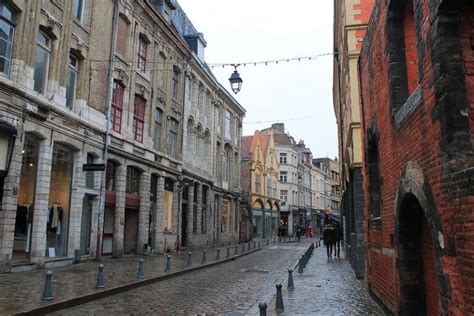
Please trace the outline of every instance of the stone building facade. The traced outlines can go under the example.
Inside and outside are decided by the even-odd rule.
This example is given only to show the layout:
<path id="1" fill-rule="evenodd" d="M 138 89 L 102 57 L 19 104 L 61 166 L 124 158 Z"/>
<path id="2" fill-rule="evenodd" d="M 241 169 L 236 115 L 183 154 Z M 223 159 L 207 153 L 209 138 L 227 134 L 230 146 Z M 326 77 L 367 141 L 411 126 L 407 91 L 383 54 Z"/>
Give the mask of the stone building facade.
<path id="1" fill-rule="evenodd" d="M 241 239 L 245 241 L 255 238 L 268 238 L 276 236 L 279 224 L 280 200 L 279 177 L 280 173 L 273 135 L 272 133 L 265 134 L 255 130 L 254 135 L 242 137 L 242 148 L 241 179 L 242 195 L 241 199 L 242 217 L 242 226 Z"/>
<path id="2" fill-rule="evenodd" d="M 334 2 L 334 48 L 335 52 L 333 67 L 333 95 L 334 111 L 337 119 L 339 140 L 339 156 L 340 172 L 342 187 L 342 203 L 341 208 L 344 219 L 348 258 L 358 278 L 364 278 L 365 274 L 366 246 L 364 220 L 364 202 L 363 191 L 361 127 L 361 121 L 357 67 L 357 62 L 364 37 L 375 0 L 343 0 Z"/>
<path id="3" fill-rule="evenodd" d="M 415 0 L 411 1 L 378 1 L 373 11 L 359 61 L 359 67 L 364 153 L 364 181 L 368 255 L 367 260 L 367 278 L 370 289 L 391 311 L 398 314 L 463 315 L 474 313 L 473 274 L 474 257 L 472 253 L 474 214 L 474 187 L 472 182 L 474 167 L 474 84 L 473 37 L 474 6 L 472 1 Z"/>
<path id="4" fill-rule="evenodd" d="M 194 231 L 205 231 L 195 244 L 205 243 L 212 237 L 215 242 L 233 241 L 238 239 L 239 151 L 240 126 L 245 111 L 215 79 L 199 58 L 193 42 L 198 34 L 194 28 L 181 29 L 176 27 L 185 15 L 175 1 L 127 1 L 52 0 L 44 1 L 11 0 L 0 2 L 2 30 L 6 30 L 6 51 L 1 55 L 0 92 L 0 130 L 16 134 L 10 166 L 6 177 L 1 177 L 0 242 L 0 270 L 5 272 L 68 264 L 76 257 L 110 256 L 119 258 L 124 255 L 172 251 L 187 243 L 181 235 L 192 236 Z M 186 158 L 194 157 L 192 148 L 184 146 L 187 124 L 193 113 L 192 90 L 190 83 L 194 79 L 209 95 L 209 112 L 193 117 L 202 129 L 198 136 L 204 143 L 199 155 L 207 154 L 210 145 L 211 158 L 183 163 Z M 204 225 L 183 226 L 183 207 L 185 200 L 201 205 L 199 214 L 207 213 Z M 232 113 L 231 137 L 227 137 L 226 113 Z M 82 171 L 85 164 L 105 167 L 103 171 Z M 189 190 L 185 176 L 194 181 L 195 190 Z M 222 111 L 219 123 L 215 112 L 217 107 Z M 225 214 L 228 222 L 224 229 L 221 220 Z"/>

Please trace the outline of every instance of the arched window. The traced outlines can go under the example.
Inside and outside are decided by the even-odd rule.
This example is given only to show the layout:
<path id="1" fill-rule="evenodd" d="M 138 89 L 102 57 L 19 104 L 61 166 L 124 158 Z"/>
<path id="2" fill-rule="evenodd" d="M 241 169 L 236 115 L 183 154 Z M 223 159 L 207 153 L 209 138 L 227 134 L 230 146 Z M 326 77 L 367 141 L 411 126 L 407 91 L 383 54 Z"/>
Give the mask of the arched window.
<path id="1" fill-rule="evenodd" d="M 224 151 L 224 158 L 223 162 L 224 162 L 223 168 L 223 172 L 224 178 L 223 176 L 224 181 L 229 182 L 230 180 L 230 151 L 228 147 L 226 147 Z"/>

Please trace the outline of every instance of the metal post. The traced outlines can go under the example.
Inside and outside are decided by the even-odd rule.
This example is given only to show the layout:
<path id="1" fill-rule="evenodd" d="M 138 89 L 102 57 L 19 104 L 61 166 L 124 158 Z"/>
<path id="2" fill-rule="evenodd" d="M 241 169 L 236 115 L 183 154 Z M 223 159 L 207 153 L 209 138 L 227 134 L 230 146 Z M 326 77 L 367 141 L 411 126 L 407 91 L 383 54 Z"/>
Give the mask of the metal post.
<path id="1" fill-rule="evenodd" d="M 105 287 L 104 282 L 104 271 L 103 273 L 104 266 L 103 264 L 99 264 L 98 267 L 98 274 L 97 279 L 96 288 L 103 288 Z"/>
<path id="2" fill-rule="evenodd" d="M 191 267 L 192 265 L 192 253 L 190 250 L 188 253 L 187 263 L 186 265 L 187 267 Z"/>
<path id="3" fill-rule="evenodd" d="M 267 239 L 267 246 L 269 246 L 269 239 Z"/>
<path id="4" fill-rule="evenodd" d="M 207 260 L 206 255 L 207 252 L 206 249 L 204 249 L 202 255 L 202 259 L 201 263 L 204 264 L 205 264 Z"/>
<path id="5" fill-rule="evenodd" d="M 242 244 L 242 253 L 246 252 L 245 251 L 245 244 Z"/>
<path id="6" fill-rule="evenodd" d="M 220 260 L 220 248 L 217 248 L 216 258 L 216 262 L 218 260 Z"/>
<path id="7" fill-rule="evenodd" d="M 261 302 L 260 304 L 259 302 L 259 315 L 262 316 L 266 316 L 267 314 L 266 312 L 267 308 L 267 304 L 265 302 Z"/>
<path id="8" fill-rule="evenodd" d="M 277 292 L 276 295 L 276 305 L 275 310 L 278 312 L 282 312 L 284 309 L 284 307 L 282 295 L 282 284 L 277 284 L 276 287 Z"/>
<path id="9" fill-rule="evenodd" d="M 294 289 L 293 275 L 293 271 L 292 269 L 288 269 L 288 283 L 287 288 L 290 289 Z"/>
<path id="10" fill-rule="evenodd" d="M 251 248 L 251 244 L 249 241 L 248 246 L 248 250 L 249 252 Z"/>
<path id="11" fill-rule="evenodd" d="M 238 247 L 236 244 L 235 247 L 234 255 L 237 255 L 238 253 Z"/>
<path id="12" fill-rule="evenodd" d="M 226 257 L 229 258 L 230 256 L 230 249 L 231 248 L 227 247 Z"/>
<path id="13" fill-rule="evenodd" d="M 52 278 L 53 272 L 51 271 L 47 271 L 45 275 L 45 284 L 43 294 L 41 298 L 41 300 L 51 300 L 55 297 L 53 297 L 52 288 Z"/>
<path id="14" fill-rule="evenodd" d="M 143 279 L 144 277 L 144 260 L 142 257 L 139 261 L 139 266 L 137 274 L 137 279 Z"/>
<path id="15" fill-rule="evenodd" d="M 167 255 L 167 259 L 165 268 L 165 272 L 170 272 L 171 270 L 171 264 L 170 259 L 171 261 L 171 256 L 169 255 Z"/>
<path id="16" fill-rule="evenodd" d="M 261 244 L 259 240 L 258 243 L 258 248 L 261 248 Z"/>

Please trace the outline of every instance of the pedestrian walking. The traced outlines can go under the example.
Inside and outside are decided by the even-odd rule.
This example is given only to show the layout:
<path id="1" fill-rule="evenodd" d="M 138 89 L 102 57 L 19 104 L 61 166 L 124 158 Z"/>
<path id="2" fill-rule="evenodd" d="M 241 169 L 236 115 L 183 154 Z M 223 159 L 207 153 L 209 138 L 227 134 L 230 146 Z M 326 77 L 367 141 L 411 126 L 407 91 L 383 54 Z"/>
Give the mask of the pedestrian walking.
<path id="1" fill-rule="evenodd" d="M 335 239 L 334 250 L 334 254 L 335 258 L 337 253 L 337 258 L 340 258 L 340 248 L 341 242 L 343 239 L 343 231 L 341 226 L 339 222 L 336 222 L 335 224 L 334 231 Z M 337 248 L 337 252 L 336 254 L 336 250 Z"/>
<path id="2" fill-rule="evenodd" d="M 333 224 L 328 224 L 324 227 L 323 231 L 323 235 L 324 245 L 326 246 L 327 250 L 327 254 L 328 258 L 331 258 L 332 254 L 332 251 L 335 240 L 334 231 L 334 227 L 331 225 Z"/>

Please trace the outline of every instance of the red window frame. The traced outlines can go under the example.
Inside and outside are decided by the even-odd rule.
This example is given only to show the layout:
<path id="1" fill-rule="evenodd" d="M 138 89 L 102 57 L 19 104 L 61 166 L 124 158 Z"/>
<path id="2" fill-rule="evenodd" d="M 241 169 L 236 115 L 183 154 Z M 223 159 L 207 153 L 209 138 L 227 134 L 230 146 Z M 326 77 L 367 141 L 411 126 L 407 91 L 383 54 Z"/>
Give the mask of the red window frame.
<path id="1" fill-rule="evenodd" d="M 143 143 L 144 121 L 146 102 L 146 101 L 143 97 L 139 95 L 135 95 L 134 113 L 133 120 L 133 128 L 135 142 L 136 141 Z"/>
<path id="2" fill-rule="evenodd" d="M 140 72 L 145 73 L 146 69 L 146 58 L 147 48 L 147 44 L 144 38 L 140 37 L 139 38 L 139 42 L 137 55 L 138 63 L 138 70 L 139 68 Z"/>
<path id="3" fill-rule="evenodd" d="M 125 88 L 118 80 L 114 80 L 113 91 L 112 108 L 111 119 L 112 125 L 112 129 L 116 132 L 121 133 L 122 114 L 123 110 L 123 97 Z"/>

